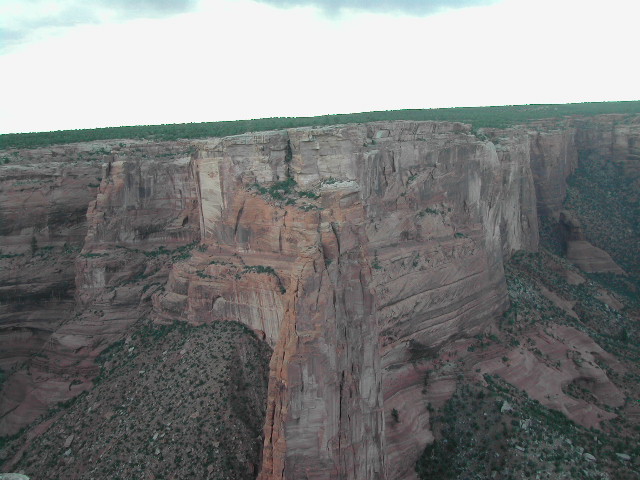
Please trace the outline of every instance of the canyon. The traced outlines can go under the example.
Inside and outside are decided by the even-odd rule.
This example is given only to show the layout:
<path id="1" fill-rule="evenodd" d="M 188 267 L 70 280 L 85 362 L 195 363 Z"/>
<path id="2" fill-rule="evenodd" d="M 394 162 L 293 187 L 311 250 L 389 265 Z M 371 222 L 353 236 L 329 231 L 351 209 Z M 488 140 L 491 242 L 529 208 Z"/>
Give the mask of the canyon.
<path id="1" fill-rule="evenodd" d="M 487 386 L 487 376 L 495 375 L 587 429 L 617 417 L 616 409 L 627 408 L 629 393 L 602 363 L 623 377 L 630 368 L 588 334 L 572 325 L 536 323 L 523 333 L 501 333 L 499 323 L 514 314 L 513 297 L 520 294 L 508 281 L 511 257 L 540 250 L 542 223 L 553 225 L 564 246 L 567 263 L 547 260 L 570 285 L 588 282 L 586 273 L 628 275 L 604 246 L 591 243 L 575 213 L 567 210 L 568 178 L 578 169 L 580 158 L 597 155 L 634 178 L 640 171 L 640 116 L 605 115 L 537 121 L 509 128 L 476 130 L 464 123 L 399 121 L 301 128 L 206 139 L 160 142 L 138 140 L 100 141 L 3 151 L 5 161 L 0 167 L 0 366 L 5 376 L 0 397 L 0 435 L 13 436 L 29 427 L 24 446 L 4 452 L 5 472 L 18 465 L 29 446 L 58 420 L 44 419 L 51 408 L 92 392 L 102 368 L 97 360 L 113 342 L 130 340 L 142 321 L 158 328 L 179 324 L 199 327 L 225 322 L 244 324 L 270 352 L 259 448 L 246 472 L 234 478 L 285 479 L 415 479 L 415 463 L 435 437 L 433 408 L 443 408 L 463 379 Z M 556 291 L 540 287 L 538 305 L 547 304 L 574 319 L 587 315 Z M 599 298 L 612 310 L 623 310 L 621 298 L 602 288 Z M 569 395 L 566 387 L 577 382 L 589 390 L 589 396 Z M 513 343 L 497 342 L 476 349 L 479 339 L 510 337 Z M 536 348 L 526 348 L 524 338 L 535 339 Z M 248 352 L 237 363 L 247 363 Z"/>

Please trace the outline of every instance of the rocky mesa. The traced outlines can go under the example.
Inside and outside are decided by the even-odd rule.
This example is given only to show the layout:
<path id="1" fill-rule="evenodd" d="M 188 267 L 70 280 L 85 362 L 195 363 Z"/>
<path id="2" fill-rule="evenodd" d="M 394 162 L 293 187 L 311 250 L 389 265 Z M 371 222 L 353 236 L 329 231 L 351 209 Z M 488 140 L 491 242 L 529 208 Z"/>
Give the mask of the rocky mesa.
<path id="1" fill-rule="evenodd" d="M 538 251 L 543 217 L 554 223 L 565 244 L 568 260 L 587 272 L 626 273 L 606 251 L 589 243 L 578 222 L 563 210 L 568 177 L 576 170 L 583 152 L 608 158 L 636 173 L 640 120 L 608 115 L 589 119 L 574 118 L 478 132 L 463 123 L 397 121 L 286 130 L 180 142 L 99 142 L 6 152 L 11 161 L 0 166 L 0 245 L 3 265 L 0 274 L 0 365 L 6 376 L 0 398 L 0 435 L 13 435 L 56 405 L 89 390 L 99 370 L 95 358 L 114 341 L 127 337 L 138 322 L 149 320 L 158 325 L 185 322 L 193 326 L 226 321 L 244 323 L 272 350 L 261 441 L 263 446 L 252 471 L 260 479 L 416 479 L 415 462 L 434 439 L 433 409 L 451 398 L 461 377 L 483 381 L 483 375 L 497 375 L 584 426 L 596 428 L 624 403 L 625 395 L 597 360 L 615 361 L 591 337 L 566 325 L 534 331 L 540 355 L 497 344 L 479 353 L 471 346 L 475 340 L 497 334 L 498 322 L 513 304 L 513 288 L 508 284 L 505 263 L 518 251 Z M 547 290 L 540 297 L 569 316 L 580 317 L 565 298 Z M 565 388 L 576 381 L 591 385 L 592 397 L 576 400 Z M 555 364 L 580 354 L 581 366 Z M 575 268 L 548 261 L 577 278 Z M 12 455 L 10 465 L 19 465 L 21 456 Z"/>

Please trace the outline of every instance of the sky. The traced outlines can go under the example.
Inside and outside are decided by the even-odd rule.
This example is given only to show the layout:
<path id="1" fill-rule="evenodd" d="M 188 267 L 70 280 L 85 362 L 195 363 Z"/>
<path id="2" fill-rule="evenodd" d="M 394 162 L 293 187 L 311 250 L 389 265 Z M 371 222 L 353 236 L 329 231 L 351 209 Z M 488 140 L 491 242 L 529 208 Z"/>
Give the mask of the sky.
<path id="1" fill-rule="evenodd" d="M 640 100 L 637 76 L 637 22 L 640 6 L 638 0 L 259 0 L 0 0 L 0 133 L 9 133 L 131 125 L 215 121 L 284 116 L 306 116 L 394 109 L 626 100 Z"/>

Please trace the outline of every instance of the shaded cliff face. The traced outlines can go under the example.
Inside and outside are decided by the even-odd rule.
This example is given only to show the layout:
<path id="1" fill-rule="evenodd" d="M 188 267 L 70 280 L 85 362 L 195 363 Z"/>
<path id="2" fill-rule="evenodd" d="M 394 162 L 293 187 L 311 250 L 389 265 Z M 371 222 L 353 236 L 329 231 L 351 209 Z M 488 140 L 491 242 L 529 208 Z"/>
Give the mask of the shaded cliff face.
<path id="1" fill-rule="evenodd" d="M 10 376 L 4 387 L 0 407 L 0 421 L 2 433 L 12 433 L 46 409 L 56 387 L 50 384 L 40 399 L 33 401 L 31 406 L 24 406 L 23 401 L 31 389 L 28 380 L 20 380 L 22 365 L 31 364 L 36 368 L 47 361 L 43 350 L 54 332 L 71 316 L 74 309 L 75 273 L 75 261 L 86 236 L 86 207 L 95 196 L 101 173 L 101 160 L 96 156 L 87 154 L 92 148 L 84 148 L 45 149 L 37 152 L 14 152 L 2 168 L 0 206 L 0 231 L 2 235 L 0 281 L 0 342 L 0 367 Z M 33 412 L 33 403 L 37 403 L 41 410 Z"/>
<path id="2" fill-rule="evenodd" d="M 542 126 L 529 131 L 531 146 L 531 160 L 537 196 L 539 214 L 557 217 L 559 211 L 562 207 L 566 194 L 566 178 L 577 168 L 578 158 L 578 151 L 576 145 L 576 129 L 572 124 L 549 129 Z"/>
<path id="3" fill-rule="evenodd" d="M 620 268 L 638 283 L 640 276 L 640 258 L 636 253 L 640 248 L 640 204 L 639 200 L 640 184 L 640 122 L 637 118 L 624 121 L 616 117 L 610 118 L 597 118 L 590 122 L 585 122 L 585 128 L 580 130 L 580 159 L 579 166 L 574 175 L 570 178 L 567 199 L 565 206 L 580 225 L 580 236 L 598 249 L 606 250 Z M 583 261 L 593 263 L 597 266 L 602 256 L 585 255 Z M 564 240 L 570 245 L 571 238 L 565 236 Z"/>
<path id="4" fill-rule="evenodd" d="M 592 427 L 600 421 L 588 412 L 608 413 L 562 395 L 562 384 L 588 374 L 573 367 L 557 375 L 556 381 L 529 381 L 537 367 L 555 376 L 553 368 L 531 355 L 499 346 L 483 357 L 465 354 L 474 337 L 488 335 L 510 303 L 503 264 L 515 251 L 538 249 L 538 213 L 558 217 L 566 191 L 566 179 L 577 167 L 579 153 L 593 141 L 608 156 L 607 139 L 616 138 L 613 150 L 633 159 L 639 128 L 604 118 L 586 126 L 577 121 L 487 132 L 488 137 L 473 135 L 469 126 L 455 123 L 399 122 L 297 129 L 183 143 L 92 144 L 19 152 L 15 161 L 0 168 L 21 171 L 25 181 L 55 154 L 63 157 L 52 178 L 72 194 L 64 208 L 79 212 L 84 201 L 85 216 L 65 214 L 64 221 L 50 213 L 60 208 L 53 189 L 23 193 L 40 213 L 36 219 L 22 218 L 15 210 L 16 184 L 4 185 L 0 209 L 2 249 L 11 269 L 2 269 L 2 291 L 27 292 L 3 297 L 0 336 L 16 347 L 4 349 L 1 368 L 10 374 L 0 397 L 0 430 L 12 434 L 51 406 L 91 387 L 90 379 L 96 374 L 95 356 L 143 319 L 152 318 L 157 324 L 185 321 L 193 325 L 233 320 L 251 327 L 272 349 L 262 444 L 261 479 L 308 478 L 390 479 L 415 478 L 414 462 L 433 437 L 429 404 L 440 406 L 454 393 L 459 375 L 499 374 L 541 401 Z M 582 343 L 585 356 L 599 349 L 570 328 L 535 334 L 550 345 L 544 354 L 560 357 L 567 354 L 559 339 Z M 617 391 L 600 370 L 586 372 L 604 387 L 598 400 L 616 408 Z M 42 276 L 43 301 L 24 300 L 34 288 L 29 271 Z M 42 217 L 51 218 L 51 238 L 43 236 Z M 92 159 L 81 167 L 73 163 L 81 150 Z M 500 358 L 504 356 L 519 368 L 507 369 Z M 65 289 L 50 290 L 66 279 Z M 92 176 L 99 185 L 83 185 Z M 82 181 L 64 180 L 74 174 Z"/>
<path id="5" fill-rule="evenodd" d="M 144 255 L 159 243 L 172 248 L 194 241 L 199 225 L 185 221 L 195 205 L 195 188 L 190 178 L 188 146 L 179 144 L 134 145 L 93 143 L 11 153 L 11 161 L 3 166 L 0 217 L 2 221 L 2 303 L 1 307 L 2 367 L 9 375 L 0 400 L 0 432 L 13 433 L 36 418 L 54 404 L 76 395 L 90 385 L 88 381 L 98 372 L 93 359 L 106 346 L 121 337 L 129 326 L 149 310 L 149 285 L 155 282 L 155 289 L 166 281 L 168 266 L 161 257 Z"/>

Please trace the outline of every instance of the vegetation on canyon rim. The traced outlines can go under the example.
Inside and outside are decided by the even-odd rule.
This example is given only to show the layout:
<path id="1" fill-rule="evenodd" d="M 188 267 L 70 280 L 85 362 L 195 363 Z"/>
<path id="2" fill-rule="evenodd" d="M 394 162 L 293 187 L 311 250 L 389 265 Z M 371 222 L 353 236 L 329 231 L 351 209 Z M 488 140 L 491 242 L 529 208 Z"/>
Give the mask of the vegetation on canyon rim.
<path id="1" fill-rule="evenodd" d="M 552 104 L 482 107 L 473 107 L 380 111 L 346 114 L 327 115 L 314 117 L 282 117 L 247 120 L 140 126 L 130 126 L 34 133 L 6 134 L 0 136 L 0 149 L 15 148 L 31 148 L 56 144 L 115 139 L 145 139 L 159 141 L 229 136 L 249 132 L 265 131 L 299 127 L 400 120 L 423 121 L 431 120 L 470 123 L 475 128 L 491 127 L 502 128 L 532 120 L 563 117 L 573 115 L 583 115 L 588 116 L 611 113 L 618 114 L 640 114 L 640 101 L 626 101 L 624 102 L 601 102 L 570 104 Z M 7 156 L 3 161 L 11 160 Z"/>

